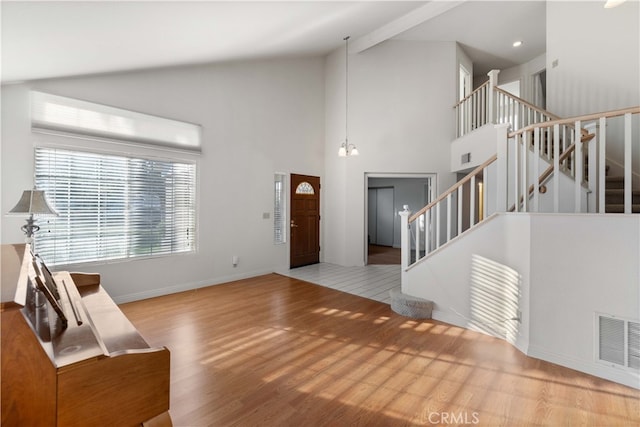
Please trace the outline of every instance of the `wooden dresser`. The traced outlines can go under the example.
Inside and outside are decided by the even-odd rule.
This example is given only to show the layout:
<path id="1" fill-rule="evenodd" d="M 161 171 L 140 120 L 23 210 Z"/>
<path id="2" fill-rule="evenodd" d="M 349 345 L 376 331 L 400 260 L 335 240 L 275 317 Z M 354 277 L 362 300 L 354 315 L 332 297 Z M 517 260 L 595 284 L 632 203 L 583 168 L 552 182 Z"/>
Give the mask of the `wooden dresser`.
<path id="1" fill-rule="evenodd" d="M 169 414 L 170 354 L 167 348 L 151 348 L 124 315 L 101 286 L 99 275 L 92 275 L 58 272 L 51 274 L 45 264 L 31 253 L 29 245 L 2 245 L 0 294 L 1 298 L 1 426 L 137 426 L 142 425 L 172 426 Z"/>

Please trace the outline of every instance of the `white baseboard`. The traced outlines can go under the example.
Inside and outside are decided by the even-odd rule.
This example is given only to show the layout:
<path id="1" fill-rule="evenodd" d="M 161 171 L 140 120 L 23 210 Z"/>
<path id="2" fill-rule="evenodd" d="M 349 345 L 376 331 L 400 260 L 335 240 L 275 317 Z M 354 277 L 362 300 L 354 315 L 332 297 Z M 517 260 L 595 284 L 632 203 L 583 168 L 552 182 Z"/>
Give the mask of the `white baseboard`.
<path id="1" fill-rule="evenodd" d="M 466 319 L 454 313 L 447 311 L 438 310 L 434 308 L 432 312 L 432 319 L 450 324 L 456 326 L 467 329 L 469 329 Z"/>
<path id="2" fill-rule="evenodd" d="M 640 372 L 635 372 L 621 368 L 610 366 L 595 361 L 587 361 L 571 357 L 550 351 L 541 347 L 533 345 L 526 341 L 521 342 L 511 343 L 516 348 L 528 356 L 539 359 L 585 373 L 591 375 L 618 383 L 640 390 Z M 481 333 L 487 333 L 481 330 L 478 330 L 470 326 L 464 318 L 454 313 L 447 311 L 443 311 L 434 309 L 432 313 L 433 319 L 460 327 L 472 330 L 476 330 Z"/>
<path id="3" fill-rule="evenodd" d="M 195 282 L 191 282 L 140 292 L 113 297 L 114 303 L 119 304 L 141 300 L 161 296 L 168 295 L 180 292 L 188 291 L 210 286 L 221 284 L 233 281 L 245 279 L 272 273 L 272 270 L 258 270 L 254 271 L 220 277 L 213 279 Z"/>
<path id="4" fill-rule="evenodd" d="M 538 346 L 533 345 L 529 345 L 529 349 L 528 356 L 543 360 L 552 363 L 582 372 L 601 378 L 625 385 L 636 389 L 640 389 L 640 373 L 605 365 L 594 361 L 591 362 L 552 352 Z"/>

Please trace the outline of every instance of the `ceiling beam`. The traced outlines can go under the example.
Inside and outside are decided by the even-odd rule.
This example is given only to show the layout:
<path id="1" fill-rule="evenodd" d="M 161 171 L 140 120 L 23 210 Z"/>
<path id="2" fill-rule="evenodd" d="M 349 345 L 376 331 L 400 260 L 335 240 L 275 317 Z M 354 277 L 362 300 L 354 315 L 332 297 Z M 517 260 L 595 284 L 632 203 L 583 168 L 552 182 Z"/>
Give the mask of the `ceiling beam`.
<path id="1" fill-rule="evenodd" d="M 433 18 L 464 3 L 467 0 L 455 1 L 431 1 L 424 5 L 414 10 L 351 42 L 349 48 L 349 53 L 359 53 L 393 37 Z"/>

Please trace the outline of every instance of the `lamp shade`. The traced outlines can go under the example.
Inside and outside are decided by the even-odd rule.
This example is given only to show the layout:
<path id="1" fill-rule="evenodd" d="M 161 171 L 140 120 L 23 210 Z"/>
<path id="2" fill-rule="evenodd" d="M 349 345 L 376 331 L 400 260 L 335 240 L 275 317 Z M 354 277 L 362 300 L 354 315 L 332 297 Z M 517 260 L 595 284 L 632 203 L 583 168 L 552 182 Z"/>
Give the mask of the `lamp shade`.
<path id="1" fill-rule="evenodd" d="M 8 212 L 8 214 L 22 215 L 25 214 L 31 214 L 35 216 L 45 216 L 49 215 L 58 216 L 57 212 L 48 204 L 43 190 L 25 190 L 15 207 Z"/>

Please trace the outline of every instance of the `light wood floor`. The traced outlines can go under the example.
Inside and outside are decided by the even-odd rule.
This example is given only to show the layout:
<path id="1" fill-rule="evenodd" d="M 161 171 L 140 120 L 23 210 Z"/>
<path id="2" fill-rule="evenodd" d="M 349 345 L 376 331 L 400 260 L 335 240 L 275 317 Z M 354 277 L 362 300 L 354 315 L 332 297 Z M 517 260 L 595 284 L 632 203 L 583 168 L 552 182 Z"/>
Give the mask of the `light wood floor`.
<path id="1" fill-rule="evenodd" d="M 507 343 L 482 334 L 434 321 L 415 321 L 394 314 L 386 304 L 283 276 L 274 274 L 121 305 L 122 309 L 151 345 L 168 347 L 171 351 L 171 412 L 175 426 L 398 426 L 421 425 L 540 426 L 624 426 L 637 425 L 640 420 L 639 391 L 632 389 L 525 356 Z"/>

